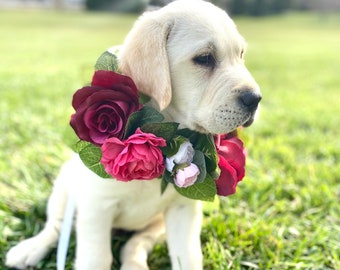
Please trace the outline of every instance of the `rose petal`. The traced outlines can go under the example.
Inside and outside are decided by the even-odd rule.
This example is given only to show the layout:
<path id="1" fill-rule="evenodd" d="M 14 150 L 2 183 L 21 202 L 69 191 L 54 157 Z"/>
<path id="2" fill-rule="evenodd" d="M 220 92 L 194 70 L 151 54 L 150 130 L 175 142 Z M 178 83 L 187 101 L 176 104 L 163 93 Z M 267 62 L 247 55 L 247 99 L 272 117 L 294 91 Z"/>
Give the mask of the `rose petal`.
<path id="1" fill-rule="evenodd" d="M 84 124 L 83 119 L 83 115 L 86 110 L 86 108 L 80 107 L 76 113 L 72 115 L 71 114 L 70 124 L 75 131 L 78 136 L 81 140 L 87 141 L 91 141 L 91 139 L 89 135 L 89 131 L 86 125 Z"/>
<path id="2" fill-rule="evenodd" d="M 217 194 L 223 196 L 227 196 L 235 193 L 236 191 L 236 186 L 238 181 L 237 176 L 236 170 L 231 166 L 227 160 L 220 156 L 219 158 L 219 162 L 218 164 L 221 170 L 221 173 L 219 177 L 216 181 L 217 190 Z"/>
<path id="3" fill-rule="evenodd" d="M 104 89 L 101 87 L 90 86 L 86 86 L 78 90 L 74 93 L 72 101 L 72 105 L 75 110 L 77 110 L 80 105 L 85 102 L 86 99 L 91 95 L 97 92 L 98 91 Z"/>
<path id="4" fill-rule="evenodd" d="M 135 94 L 139 94 L 136 87 L 133 81 L 130 77 L 119 74 L 112 71 L 99 70 L 94 73 L 92 80 L 92 86 L 101 86 L 105 88 L 110 88 L 114 85 L 127 85 L 132 88 Z"/>
<path id="5" fill-rule="evenodd" d="M 108 138 L 101 147 L 102 153 L 103 153 L 102 157 L 108 159 L 112 159 L 119 155 L 125 147 L 125 145 L 123 142 L 116 138 Z"/>

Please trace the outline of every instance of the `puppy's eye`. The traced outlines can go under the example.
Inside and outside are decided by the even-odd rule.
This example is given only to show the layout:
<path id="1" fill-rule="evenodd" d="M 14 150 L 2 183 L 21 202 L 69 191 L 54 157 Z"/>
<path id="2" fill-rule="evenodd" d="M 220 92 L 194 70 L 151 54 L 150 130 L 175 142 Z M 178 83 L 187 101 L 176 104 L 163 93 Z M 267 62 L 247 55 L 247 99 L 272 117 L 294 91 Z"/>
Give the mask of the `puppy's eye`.
<path id="1" fill-rule="evenodd" d="M 204 54 L 197 56 L 193 58 L 194 63 L 201 66 L 213 68 L 216 64 L 216 62 L 215 57 L 211 54 Z"/>

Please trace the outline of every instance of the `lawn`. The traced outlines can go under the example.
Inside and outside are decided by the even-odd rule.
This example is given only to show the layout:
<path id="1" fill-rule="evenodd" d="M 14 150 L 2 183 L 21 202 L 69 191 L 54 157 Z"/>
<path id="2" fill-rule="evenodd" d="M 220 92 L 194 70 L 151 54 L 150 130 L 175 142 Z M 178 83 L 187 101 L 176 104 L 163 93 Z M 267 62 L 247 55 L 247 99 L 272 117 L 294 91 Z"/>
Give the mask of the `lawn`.
<path id="1" fill-rule="evenodd" d="M 255 18 L 239 17 L 235 19 L 239 29 L 248 42 L 249 47 L 246 57 L 248 67 L 262 88 L 263 98 L 260 117 L 252 127 L 243 130 L 242 135 L 248 149 L 247 174 L 235 195 L 205 204 L 205 214 L 202 238 L 205 266 L 206 270 L 248 269 L 340 269 L 340 122 L 340 51 L 340 14 L 298 14 L 292 13 L 275 17 Z M 20 240 L 37 233 L 44 225 L 46 201 L 59 168 L 69 155 L 72 132 L 68 126 L 69 117 L 72 112 L 70 103 L 73 92 L 90 81 L 94 62 L 101 52 L 112 45 L 120 44 L 136 17 L 110 14 L 43 11 L 0 11 L 0 135 L 0 269 L 4 269 L 4 257 L 7 250 Z M 150 269 L 170 269 L 165 244 L 158 244 L 150 257 Z M 55 249 L 40 265 L 36 269 L 55 269 Z M 114 236 L 113 249 L 116 260 L 119 247 L 128 235 Z M 73 235 L 67 268 L 71 270 L 75 244 Z M 118 269 L 119 262 L 115 261 L 112 269 Z"/>

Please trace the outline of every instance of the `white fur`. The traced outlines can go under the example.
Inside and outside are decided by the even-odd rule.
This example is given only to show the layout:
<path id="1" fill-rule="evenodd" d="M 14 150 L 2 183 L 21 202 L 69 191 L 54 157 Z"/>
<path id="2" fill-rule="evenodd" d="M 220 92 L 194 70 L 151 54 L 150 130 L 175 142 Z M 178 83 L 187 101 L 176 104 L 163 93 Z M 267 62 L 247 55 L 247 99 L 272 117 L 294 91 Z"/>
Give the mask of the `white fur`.
<path id="1" fill-rule="evenodd" d="M 182 0 L 175 2 L 160 10 L 147 13 L 139 19 L 127 37 L 120 54 L 119 65 L 121 72 L 132 77 L 140 91 L 151 96 L 154 100 L 150 103 L 161 110 L 168 120 L 179 122 L 184 127 L 203 132 L 216 134 L 229 132 L 251 120 L 255 112 L 247 110 L 239 104 L 239 96 L 246 91 L 259 94 L 259 88 L 245 67 L 240 53 L 245 49 L 245 43 L 232 21 L 225 12 L 208 3 L 201 1 Z M 202 270 L 202 256 L 200 244 L 201 210 L 201 202 L 188 199 L 178 194 L 170 184 L 164 194 L 160 194 L 160 180 L 122 182 L 100 178 L 85 167 L 76 154 L 72 159 L 64 165 L 57 179 L 48 203 L 48 219 L 44 230 L 34 237 L 20 243 L 8 252 L 6 262 L 8 266 L 22 269 L 38 263 L 58 239 L 68 193 L 76 194 L 77 216 L 76 222 L 77 244 L 75 268 L 82 270 L 92 269 L 103 270 L 111 269 L 112 257 L 110 248 L 112 227 L 137 231 L 127 243 L 121 252 L 122 270 L 138 270 L 147 269 L 147 255 L 159 237 L 166 232 L 167 242 L 173 270 Z M 216 61 L 214 68 L 205 67 L 193 62 L 194 57 L 204 54 L 214 54 Z"/>

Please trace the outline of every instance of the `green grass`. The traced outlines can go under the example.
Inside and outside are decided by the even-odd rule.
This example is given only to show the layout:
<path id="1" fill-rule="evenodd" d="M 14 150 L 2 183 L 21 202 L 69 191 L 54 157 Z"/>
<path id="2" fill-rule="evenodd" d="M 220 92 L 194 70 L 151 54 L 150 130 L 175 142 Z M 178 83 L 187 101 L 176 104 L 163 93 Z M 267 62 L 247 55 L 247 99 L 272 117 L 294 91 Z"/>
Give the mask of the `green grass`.
<path id="1" fill-rule="evenodd" d="M 263 90 L 263 99 L 260 117 L 256 124 L 242 132 L 248 149 L 247 176 L 239 186 L 237 194 L 206 205 L 202 241 L 206 269 L 340 269 L 340 143 L 339 139 L 340 113 L 340 78 L 339 74 L 340 60 L 340 14 L 327 15 L 307 14 L 288 14 L 277 17 L 255 18 L 235 18 L 239 29 L 249 43 L 246 63 Z M 0 269 L 5 269 L 3 262 L 6 251 L 18 241 L 37 233 L 44 225 L 46 201 L 59 168 L 69 155 L 69 135 L 68 120 L 72 111 L 70 100 L 75 90 L 90 81 L 94 62 L 102 51 L 108 47 L 122 42 L 136 17 L 111 14 L 39 11 L 0 11 L 0 135 Z M 158 244 L 150 257 L 151 269 L 170 269 L 165 244 Z M 36 268 L 39 269 L 55 269 L 55 250 Z M 114 237 L 113 249 L 116 259 L 119 248 L 128 236 L 123 234 Z M 68 270 L 72 267 L 75 243 L 73 236 L 69 257 Z M 112 269 L 117 269 L 119 263 L 115 261 Z"/>

